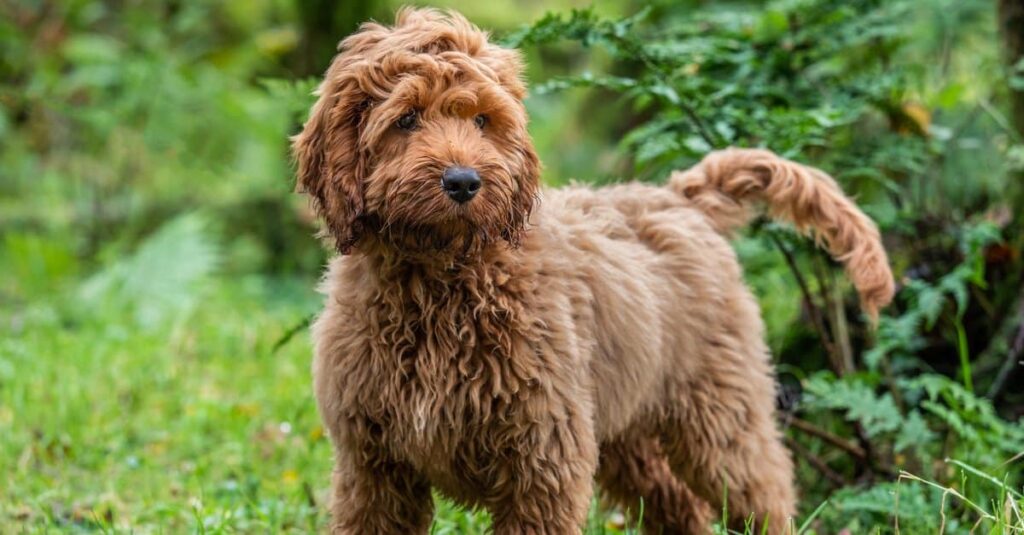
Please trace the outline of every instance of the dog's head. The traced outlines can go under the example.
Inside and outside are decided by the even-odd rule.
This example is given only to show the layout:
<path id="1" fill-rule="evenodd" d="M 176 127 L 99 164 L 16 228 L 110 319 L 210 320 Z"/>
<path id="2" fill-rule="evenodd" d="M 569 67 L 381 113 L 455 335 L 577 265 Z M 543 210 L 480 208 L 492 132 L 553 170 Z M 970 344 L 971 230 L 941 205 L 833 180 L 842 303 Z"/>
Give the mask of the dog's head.
<path id="1" fill-rule="evenodd" d="M 489 43 L 486 34 L 458 14 L 407 8 L 400 11 L 392 28 L 371 22 L 343 41 L 318 90 L 318 98 L 302 131 L 293 138 L 293 152 L 298 166 L 298 187 L 310 195 L 339 251 L 345 254 L 369 235 L 394 246 L 424 249 L 461 248 L 503 240 L 516 244 L 535 200 L 539 182 L 540 165 L 527 130 L 521 58 L 517 52 Z"/>

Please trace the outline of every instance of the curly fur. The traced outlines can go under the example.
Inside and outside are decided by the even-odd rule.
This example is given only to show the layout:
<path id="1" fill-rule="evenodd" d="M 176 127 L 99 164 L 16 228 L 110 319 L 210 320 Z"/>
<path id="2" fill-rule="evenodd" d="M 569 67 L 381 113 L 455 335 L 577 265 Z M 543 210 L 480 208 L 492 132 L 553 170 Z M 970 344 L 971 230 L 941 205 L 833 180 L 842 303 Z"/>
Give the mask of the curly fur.
<path id="1" fill-rule="evenodd" d="M 391 28 L 370 22 L 343 42 L 321 85 L 308 122 L 293 141 L 300 188 L 309 193 L 338 252 L 325 276 L 326 305 L 315 325 L 314 387 L 319 409 L 336 450 L 330 524 L 335 533 L 428 533 L 433 510 L 432 488 L 464 505 L 490 510 L 496 533 L 575 533 L 584 524 L 596 477 L 607 500 L 635 511 L 643 498 L 645 527 L 653 533 L 700 533 L 726 504 L 730 523 L 740 525 L 751 516 L 777 534 L 796 510 L 792 462 L 774 422 L 774 380 L 759 311 L 724 235 L 747 220 L 749 201 L 764 200 L 772 214 L 814 233 L 847 268 L 870 315 L 892 298 L 892 279 L 876 228 L 824 173 L 755 149 L 715 152 L 693 169 L 673 175 L 666 188 L 633 183 L 600 189 L 539 190 L 540 166 L 528 134 L 519 54 L 489 43 L 486 35 L 457 14 L 404 8 Z M 462 205 L 446 197 L 440 185 L 441 171 L 452 164 L 478 169 L 484 183 L 478 197 Z M 420 125 L 410 133 L 393 124 L 410 109 L 419 111 Z M 490 120 L 480 129 L 472 119 L 482 113 Z"/>

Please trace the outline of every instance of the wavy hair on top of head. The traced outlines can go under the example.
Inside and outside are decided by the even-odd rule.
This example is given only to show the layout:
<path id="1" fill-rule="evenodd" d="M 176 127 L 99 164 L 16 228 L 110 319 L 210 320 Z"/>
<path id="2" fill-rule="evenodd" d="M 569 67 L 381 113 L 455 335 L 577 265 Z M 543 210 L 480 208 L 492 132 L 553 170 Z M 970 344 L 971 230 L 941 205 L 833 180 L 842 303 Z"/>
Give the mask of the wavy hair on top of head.
<path id="1" fill-rule="evenodd" d="M 380 235 L 397 233 L 395 229 L 430 237 L 439 233 L 439 223 L 459 219 L 454 226 L 489 239 L 497 235 L 515 244 L 532 207 L 539 187 L 540 164 L 526 129 L 527 117 L 522 101 L 527 91 L 521 77 L 523 63 L 518 52 L 488 43 L 488 35 L 457 13 L 406 7 L 398 11 L 393 27 L 373 22 L 363 24 L 357 32 L 344 39 L 316 92 L 317 100 L 301 132 L 292 138 L 292 152 L 297 165 L 297 190 L 308 193 L 339 253 L 348 254 L 371 229 Z M 492 176 L 485 176 L 487 194 L 454 217 L 454 204 L 431 191 L 445 165 L 469 165 L 461 160 L 470 160 Z M 417 146 L 395 134 L 394 122 L 410 109 L 421 109 L 440 126 L 422 134 L 430 140 Z M 459 126 L 445 123 L 450 117 L 479 112 L 484 109 L 493 127 L 486 146 Z"/>

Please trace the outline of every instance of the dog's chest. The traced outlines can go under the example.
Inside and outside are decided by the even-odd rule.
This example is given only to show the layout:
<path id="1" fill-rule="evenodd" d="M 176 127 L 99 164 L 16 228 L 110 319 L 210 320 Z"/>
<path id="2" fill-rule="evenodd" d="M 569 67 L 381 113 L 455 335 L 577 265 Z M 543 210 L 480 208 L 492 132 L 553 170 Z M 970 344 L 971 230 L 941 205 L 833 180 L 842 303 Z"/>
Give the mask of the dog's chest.
<path id="1" fill-rule="evenodd" d="M 511 303 L 478 299 L 467 290 L 455 287 L 447 295 L 427 294 L 401 302 L 395 311 L 396 303 L 380 303 L 369 308 L 368 318 L 378 319 L 371 341 L 372 362 L 379 366 L 379 373 L 371 375 L 375 384 L 349 385 L 366 393 L 368 413 L 380 430 L 383 443 L 398 459 L 408 462 L 430 476 L 440 488 L 450 482 L 485 484 L 494 477 L 495 462 L 513 443 L 526 422 L 537 418 L 537 402 L 542 396 L 543 342 Z"/>

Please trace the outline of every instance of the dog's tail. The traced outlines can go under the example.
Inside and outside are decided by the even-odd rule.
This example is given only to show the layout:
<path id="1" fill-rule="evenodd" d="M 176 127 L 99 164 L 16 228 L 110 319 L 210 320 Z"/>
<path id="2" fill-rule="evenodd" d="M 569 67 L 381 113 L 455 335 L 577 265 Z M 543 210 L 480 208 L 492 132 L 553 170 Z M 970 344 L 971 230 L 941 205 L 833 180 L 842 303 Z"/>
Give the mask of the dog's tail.
<path id="1" fill-rule="evenodd" d="M 842 191 L 833 179 L 822 171 L 784 159 L 767 150 L 729 148 L 709 154 L 699 164 L 688 170 L 673 172 L 668 187 L 681 195 L 706 214 L 717 231 L 726 235 L 748 222 L 751 216 L 750 203 L 759 200 L 765 203 L 772 217 L 792 222 L 801 232 L 812 232 L 818 244 L 822 245 L 839 261 L 845 264 L 847 273 L 858 291 L 863 310 L 875 321 L 879 310 L 891 301 L 894 291 L 894 281 L 877 227 Z"/>

